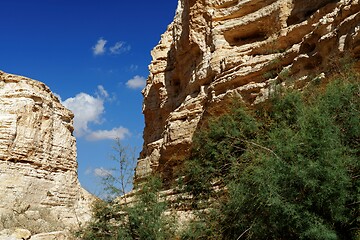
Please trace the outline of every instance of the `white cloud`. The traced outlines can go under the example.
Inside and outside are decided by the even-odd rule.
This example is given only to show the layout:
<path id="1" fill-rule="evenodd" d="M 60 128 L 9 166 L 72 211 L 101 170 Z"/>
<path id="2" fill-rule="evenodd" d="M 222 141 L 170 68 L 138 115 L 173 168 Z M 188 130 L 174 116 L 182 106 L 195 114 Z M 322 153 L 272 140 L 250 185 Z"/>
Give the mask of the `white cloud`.
<path id="1" fill-rule="evenodd" d="M 94 171 L 94 175 L 97 177 L 106 177 L 112 175 L 112 171 L 104 168 L 102 167 L 98 168 L 95 168 Z"/>
<path id="2" fill-rule="evenodd" d="M 101 55 L 105 53 L 106 51 L 105 44 L 106 46 L 107 41 L 102 38 L 100 38 L 97 42 L 97 43 L 93 48 L 92 46 L 93 54 L 96 55 Z"/>
<path id="3" fill-rule="evenodd" d="M 89 123 L 101 123 L 101 116 L 104 112 L 104 103 L 103 99 L 95 97 L 85 93 L 79 93 L 73 98 L 69 98 L 64 101 L 63 105 L 72 111 L 75 115 L 74 120 L 75 136 L 79 137 L 83 136 L 90 131 L 89 126 L 88 128 Z"/>
<path id="4" fill-rule="evenodd" d="M 102 85 L 100 85 L 97 87 L 98 89 L 97 95 L 100 97 L 109 98 L 109 94 L 108 93 Z"/>
<path id="5" fill-rule="evenodd" d="M 138 70 L 138 65 L 132 64 L 131 66 L 130 64 L 129 70 L 132 72 L 136 72 L 134 71 Z"/>
<path id="6" fill-rule="evenodd" d="M 90 175 L 92 173 L 92 169 L 93 168 L 89 167 L 85 170 L 85 175 Z"/>
<path id="7" fill-rule="evenodd" d="M 109 48 L 109 54 L 117 55 L 127 51 L 130 51 L 131 48 L 130 45 L 126 44 L 125 42 L 119 41 Z M 108 49 L 106 48 L 106 44 L 109 42 L 103 38 L 100 38 L 97 42 L 92 48 L 93 53 L 95 56 L 99 55 L 103 55 L 108 52 Z"/>
<path id="8" fill-rule="evenodd" d="M 118 138 L 121 140 L 125 138 L 126 136 L 130 136 L 130 132 L 127 128 L 121 127 L 117 127 L 119 128 L 114 128 L 111 130 L 101 130 L 93 131 L 86 136 L 87 140 L 95 141 L 102 140 L 106 140 L 110 139 L 113 140 L 117 138 Z"/>
<path id="9" fill-rule="evenodd" d="M 135 89 L 144 88 L 146 84 L 146 79 L 144 77 L 137 75 L 132 78 L 133 79 L 128 80 L 126 84 L 128 88 Z"/>
<path id="10" fill-rule="evenodd" d="M 126 128 L 120 126 L 111 130 L 98 130 L 94 131 L 88 126 L 91 124 L 100 124 L 104 122 L 103 114 L 105 113 L 104 101 L 113 101 L 115 97 L 110 97 L 109 93 L 106 90 L 102 85 L 99 85 L 94 97 L 86 93 L 78 93 L 74 98 L 69 98 L 62 102 L 63 105 L 74 113 L 74 135 L 77 137 L 84 137 L 88 140 L 95 141 L 111 139 L 117 139 L 115 138 L 123 139 L 126 137 L 131 135 L 130 131 Z"/>
<path id="11" fill-rule="evenodd" d="M 123 47 L 124 43 L 122 42 L 117 42 L 114 46 L 110 47 L 110 52 L 113 54 L 119 54 L 122 47 Z"/>
<path id="12" fill-rule="evenodd" d="M 111 48 L 110 46 L 110 53 L 113 54 L 121 54 L 123 52 L 129 51 L 131 47 L 124 42 L 118 41 L 120 42 L 116 42 Z"/>
<path id="13" fill-rule="evenodd" d="M 55 93 L 53 93 L 58 99 L 61 103 L 62 101 L 61 96 L 59 94 Z"/>

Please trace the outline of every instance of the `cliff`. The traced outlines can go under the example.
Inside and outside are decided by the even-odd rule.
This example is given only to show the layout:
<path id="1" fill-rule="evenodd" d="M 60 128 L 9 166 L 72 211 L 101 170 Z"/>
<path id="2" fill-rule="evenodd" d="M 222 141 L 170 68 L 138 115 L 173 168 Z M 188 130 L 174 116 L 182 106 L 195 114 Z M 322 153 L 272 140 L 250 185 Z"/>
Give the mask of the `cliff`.
<path id="1" fill-rule="evenodd" d="M 249 104 L 255 104 L 266 100 L 277 85 L 300 88 L 315 78 L 324 78 L 339 66 L 335 60 L 345 56 L 360 57 L 360 4 L 358 0 L 319 0 L 315 1 L 301 0 L 179 0 L 178 6 L 174 20 L 162 36 L 160 42 L 152 51 L 153 59 L 149 67 L 150 73 L 143 93 L 144 97 L 143 112 L 145 117 L 144 144 L 136 170 L 135 183 L 154 172 L 160 172 L 167 178 L 171 178 L 173 169 L 185 159 L 191 146 L 193 133 L 206 117 L 220 113 L 231 97 L 236 95 Z"/>
<path id="2" fill-rule="evenodd" d="M 26 228 L 33 232 L 39 232 L 52 231 L 77 226 L 90 218 L 90 201 L 92 197 L 80 186 L 77 176 L 76 143 L 73 133 L 73 114 L 67 110 L 43 83 L 23 77 L 4 73 L 0 71 L 0 200 L 0 229 L 18 227 Z"/>

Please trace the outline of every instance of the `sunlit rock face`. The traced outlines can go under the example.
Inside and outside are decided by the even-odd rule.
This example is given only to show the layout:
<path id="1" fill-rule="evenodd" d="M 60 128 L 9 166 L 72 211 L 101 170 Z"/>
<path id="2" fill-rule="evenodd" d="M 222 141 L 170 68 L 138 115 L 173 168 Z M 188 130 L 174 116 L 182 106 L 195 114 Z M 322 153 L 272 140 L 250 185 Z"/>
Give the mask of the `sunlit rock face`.
<path id="1" fill-rule="evenodd" d="M 0 219 L 0 230 L 4 228 L 19 227 L 26 228 L 29 224 L 31 228 L 49 230 L 61 229 L 72 226 L 76 226 L 80 223 L 86 221 L 90 218 L 90 201 L 92 197 L 80 186 L 77 176 L 76 143 L 73 133 L 73 114 L 67 110 L 43 83 L 23 77 L 0 72 Z"/>
<path id="2" fill-rule="evenodd" d="M 140 181 L 145 176 L 155 171 L 161 172 L 166 177 L 171 178 L 172 170 L 187 156 L 194 131 L 206 116 L 215 114 L 227 104 L 226 100 L 235 95 L 251 105 L 266 100 L 277 84 L 300 87 L 316 76 L 326 77 L 330 69 L 336 67 L 332 59 L 345 55 L 356 57 L 360 57 L 360 5 L 358 0 L 317 0 L 313 1 L 305 0 L 179 0 L 175 18 L 161 38 L 160 42 L 152 51 L 153 59 L 149 67 L 150 74 L 143 92 L 144 98 L 143 111 L 145 118 L 144 145 L 136 170 L 136 181 Z"/>

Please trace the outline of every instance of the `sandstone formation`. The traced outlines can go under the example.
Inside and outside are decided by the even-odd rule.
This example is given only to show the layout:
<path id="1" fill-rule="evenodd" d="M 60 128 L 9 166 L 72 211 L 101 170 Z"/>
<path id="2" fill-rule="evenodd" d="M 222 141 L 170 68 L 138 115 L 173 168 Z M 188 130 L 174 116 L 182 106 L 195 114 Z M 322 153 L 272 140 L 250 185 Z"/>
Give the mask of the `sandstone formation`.
<path id="1" fill-rule="evenodd" d="M 35 240 L 70 240 L 75 239 L 69 231 L 59 231 L 46 233 L 42 233 L 33 235 L 32 234 L 29 230 L 25 229 L 15 229 L 13 230 L 7 229 L 0 231 L 0 240 L 30 240 L 28 239 Z"/>
<path id="2" fill-rule="evenodd" d="M 178 6 L 174 20 L 162 36 L 159 43 L 152 52 L 153 61 L 149 67 L 150 74 L 143 92 L 144 97 L 143 112 L 145 116 L 144 145 L 136 170 L 135 181 L 139 182 L 142 178 L 155 171 L 161 172 L 167 177 L 171 178 L 173 168 L 181 163 L 186 156 L 191 145 L 193 133 L 206 117 L 221 111 L 230 97 L 236 95 L 249 104 L 255 104 L 265 100 L 279 84 L 291 87 L 302 87 L 314 78 L 324 78 L 338 65 L 332 60 L 345 55 L 360 58 L 360 0 L 318 0 L 314 1 L 304 0 L 179 0 Z"/>
<path id="3" fill-rule="evenodd" d="M 76 143 L 73 133 L 73 114 L 67 110 L 43 83 L 23 77 L 0 72 L 0 215 L 0 230 L 19 227 L 28 229 L 33 233 L 60 230 L 71 227 L 77 226 L 90 218 L 90 194 L 80 187 L 77 176 Z"/>

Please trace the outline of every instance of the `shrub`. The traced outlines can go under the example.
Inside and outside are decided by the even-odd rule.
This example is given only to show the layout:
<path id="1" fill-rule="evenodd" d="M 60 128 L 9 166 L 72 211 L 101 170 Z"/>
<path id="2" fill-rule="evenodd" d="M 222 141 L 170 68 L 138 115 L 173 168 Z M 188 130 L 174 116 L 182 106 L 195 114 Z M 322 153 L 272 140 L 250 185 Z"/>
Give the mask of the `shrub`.
<path id="1" fill-rule="evenodd" d="M 234 104 L 232 110 L 232 114 L 224 115 L 209 122 L 207 128 L 209 130 L 199 132 L 194 138 L 194 146 L 191 158 L 185 161 L 186 174 L 185 183 L 185 190 L 192 193 L 195 200 L 200 199 L 207 199 L 215 194 L 212 187 L 213 183 L 217 183 L 218 185 L 222 186 L 230 175 L 231 166 L 237 162 L 239 158 L 245 151 L 248 144 L 244 139 L 255 139 L 258 128 L 256 120 L 243 109 Z M 237 123 L 244 122 L 241 126 Z M 245 165 L 247 159 L 243 159 Z"/>
<path id="2" fill-rule="evenodd" d="M 169 239 L 174 232 L 173 227 L 173 223 L 171 217 L 166 215 L 167 203 L 164 199 L 160 199 L 160 191 L 162 187 L 162 183 L 160 178 L 153 176 L 148 177 L 141 186 L 140 185 L 132 198 L 123 195 L 128 191 L 131 184 L 132 175 L 134 162 L 135 162 L 134 149 L 130 149 L 121 145 L 119 139 L 116 139 L 113 149 L 114 153 L 110 159 L 118 162 L 118 168 L 112 169 L 113 174 L 105 176 L 102 180 L 105 190 L 107 190 L 107 200 L 100 200 L 95 201 L 92 208 L 93 214 L 92 221 L 86 226 L 75 234 L 83 239 L 107 239 L 111 240 L 142 239 L 153 240 Z M 119 199 L 120 195 L 124 197 Z"/>
<path id="3" fill-rule="evenodd" d="M 78 234 L 82 239 L 116 239 L 120 240 L 133 239 L 159 240 L 166 239 L 170 239 L 174 234 L 173 222 L 171 217 L 164 214 L 167 209 L 167 205 L 164 200 L 160 200 L 159 191 L 161 188 L 161 182 L 159 178 L 153 177 L 149 177 L 146 182 L 136 196 L 134 200 L 126 205 L 119 204 L 116 200 L 111 202 L 107 202 L 100 200 L 96 202 L 93 207 L 93 220 L 86 228 L 81 230 Z"/>
<path id="4" fill-rule="evenodd" d="M 350 74 L 329 84 L 324 91 L 319 87 L 314 86 L 308 89 L 311 93 L 302 94 L 294 90 L 277 96 L 271 100 L 270 106 L 256 111 L 237 109 L 213 121 L 195 137 L 193 152 L 185 171 L 185 184 L 194 197 L 196 207 L 202 202 L 216 213 L 212 221 L 200 214 L 193 224 L 188 225 L 190 230 L 195 228 L 198 236 L 206 236 L 208 229 L 215 229 L 212 233 L 221 235 L 221 239 L 355 239 L 359 226 L 359 165 L 360 117 L 360 91 L 359 76 Z M 215 191 L 214 183 L 221 182 L 223 191 Z M 222 196 L 216 198 L 216 193 Z"/>

